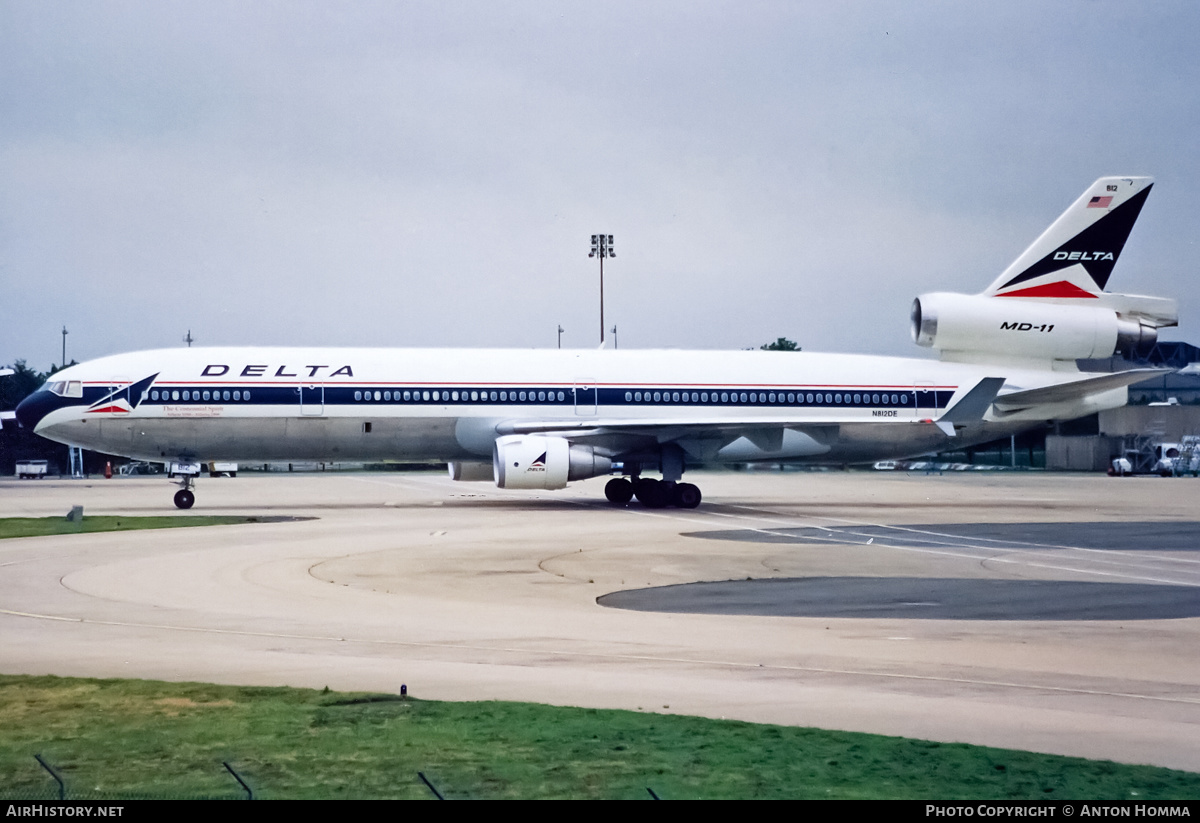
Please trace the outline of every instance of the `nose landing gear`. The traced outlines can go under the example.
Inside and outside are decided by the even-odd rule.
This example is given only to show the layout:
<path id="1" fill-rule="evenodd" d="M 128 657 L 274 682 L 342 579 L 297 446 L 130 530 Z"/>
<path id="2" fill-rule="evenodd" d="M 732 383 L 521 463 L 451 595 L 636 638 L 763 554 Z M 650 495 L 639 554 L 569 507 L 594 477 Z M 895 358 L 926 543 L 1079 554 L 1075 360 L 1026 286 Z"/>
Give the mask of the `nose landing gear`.
<path id="1" fill-rule="evenodd" d="M 195 499 L 195 493 L 191 490 L 193 483 L 193 476 L 185 475 L 180 482 L 181 489 L 174 494 L 174 503 L 177 508 L 182 509 L 189 509 L 194 505 Z"/>

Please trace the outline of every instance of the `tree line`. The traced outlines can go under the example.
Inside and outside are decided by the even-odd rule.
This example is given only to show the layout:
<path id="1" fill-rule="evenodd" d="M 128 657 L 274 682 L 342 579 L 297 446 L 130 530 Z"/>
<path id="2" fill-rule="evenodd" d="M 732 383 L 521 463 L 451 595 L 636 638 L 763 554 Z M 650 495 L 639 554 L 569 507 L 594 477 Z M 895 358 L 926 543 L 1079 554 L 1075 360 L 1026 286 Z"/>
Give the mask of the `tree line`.
<path id="1" fill-rule="evenodd" d="M 68 366 L 77 365 L 74 360 L 64 366 L 52 364 L 47 372 L 40 372 L 29 367 L 24 359 L 18 359 L 11 365 L 2 368 L 12 368 L 13 374 L 0 377 L 0 410 L 12 410 L 26 397 L 31 394 L 47 381 L 50 376 Z"/>

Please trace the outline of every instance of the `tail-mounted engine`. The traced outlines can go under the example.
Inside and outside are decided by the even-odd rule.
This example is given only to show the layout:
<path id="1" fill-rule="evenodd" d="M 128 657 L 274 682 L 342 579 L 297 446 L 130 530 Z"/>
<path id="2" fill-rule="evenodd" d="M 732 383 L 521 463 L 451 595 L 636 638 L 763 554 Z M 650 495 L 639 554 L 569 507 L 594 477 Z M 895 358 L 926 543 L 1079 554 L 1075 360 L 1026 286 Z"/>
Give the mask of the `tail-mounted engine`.
<path id="1" fill-rule="evenodd" d="M 975 359 L 982 355 L 1041 360 L 1067 360 L 1110 357 L 1119 351 L 1133 360 L 1147 352 L 1157 340 L 1157 328 L 1177 324 L 1174 301 L 1101 292 L 1087 302 L 1094 305 L 1067 304 L 1028 299 L 946 293 L 920 295 L 912 304 L 912 335 L 917 344 L 939 350 L 945 359 Z"/>
<path id="2" fill-rule="evenodd" d="M 610 459 L 598 453 L 590 446 L 573 445 L 561 437 L 535 435 L 509 435 L 496 439 L 493 452 L 494 479 L 497 487 L 523 489 L 557 489 L 565 487 L 568 481 L 580 480 L 609 473 L 612 466 Z"/>
<path id="3" fill-rule="evenodd" d="M 936 293 L 919 296 L 912 306 L 912 335 L 917 344 L 939 350 L 944 360 L 977 361 L 991 360 L 1066 361 L 1109 358 L 1118 351 L 1135 361 L 1155 344 L 1159 327 L 1178 325 L 1177 305 L 1174 300 L 1105 292 L 1110 276 L 1153 185 L 1151 177 L 1100 177 L 981 294 L 975 295 Z"/>

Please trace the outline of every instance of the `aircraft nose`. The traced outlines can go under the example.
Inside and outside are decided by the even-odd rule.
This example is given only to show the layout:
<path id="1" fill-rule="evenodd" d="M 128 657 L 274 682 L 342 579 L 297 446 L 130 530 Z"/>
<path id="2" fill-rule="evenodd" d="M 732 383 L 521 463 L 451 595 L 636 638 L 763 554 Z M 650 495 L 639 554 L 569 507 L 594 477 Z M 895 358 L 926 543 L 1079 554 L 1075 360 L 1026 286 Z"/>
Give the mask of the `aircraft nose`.
<path id="1" fill-rule="evenodd" d="M 44 408 L 43 398 L 38 396 L 46 392 L 38 392 L 28 396 L 17 405 L 15 412 L 16 419 L 23 428 L 31 431 L 35 430 L 37 424 L 44 416 L 48 409 Z"/>

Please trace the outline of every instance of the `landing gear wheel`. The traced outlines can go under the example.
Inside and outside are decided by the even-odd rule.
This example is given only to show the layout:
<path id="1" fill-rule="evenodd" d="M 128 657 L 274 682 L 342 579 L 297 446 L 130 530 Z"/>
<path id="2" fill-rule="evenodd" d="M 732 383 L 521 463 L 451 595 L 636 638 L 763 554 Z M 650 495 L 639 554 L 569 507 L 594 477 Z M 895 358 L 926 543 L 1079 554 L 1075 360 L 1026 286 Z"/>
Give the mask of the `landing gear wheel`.
<path id="1" fill-rule="evenodd" d="M 702 497 L 700 489 L 695 485 L 688 483 L 680 483 L 675 486 L 672 504 L 680 508 L 694 509 L 698 507 L 701 501 Z"/>
<path id="2" fill-rule="evenodd" d="M 195 501 L 194 493 L 186 489 L 180 489 L 174 496 L 174 503 L 178 509 L 190 509 L 193 505 Z"/>
<path id="3" fill-rule="evenodd" d="M 634 489 L 633 485 L 630 481 L 623 478 L 613 478 L 605 485 L 605 495 L 609 502 L 614 504 L 621 505 L 628 503 L 632 498 L 634 494 Z"/>
<path id="4" fill-rule="evenodd" d="M 648 508 L 664 508 L 668 502 L 667 489 L 664 488 L 664 484 L 659 481 L 649 478 L 640 478 L 633 487 L 634 494 L 641 503 Z"/>

